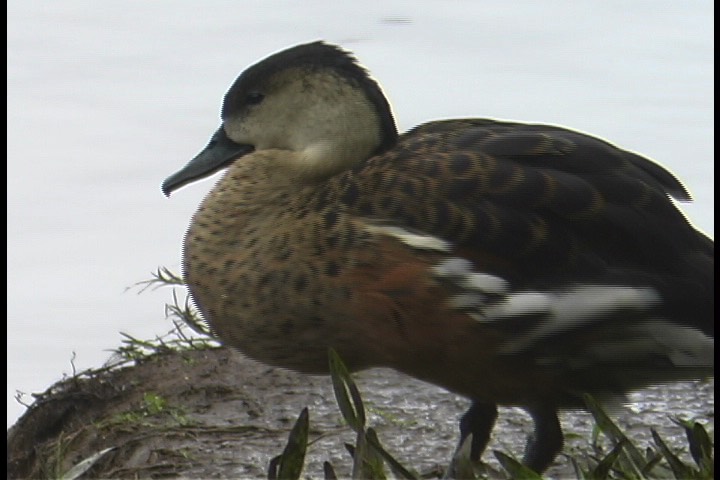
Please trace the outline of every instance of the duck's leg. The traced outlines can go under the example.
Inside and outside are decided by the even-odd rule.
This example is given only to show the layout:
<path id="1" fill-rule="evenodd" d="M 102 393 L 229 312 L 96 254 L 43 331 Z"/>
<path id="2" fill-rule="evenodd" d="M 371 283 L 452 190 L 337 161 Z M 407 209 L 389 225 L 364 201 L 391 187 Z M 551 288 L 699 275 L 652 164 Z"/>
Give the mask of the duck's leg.
<path id="1" fill-rule="evenodd" d="M 550 466 L 563 446 L 563 435 L 558 417 L 557 410 L 554 406 L 544 405 L 537 405 L 532 407 L 528 407 L 527 410 L 534 420 L 535 428 L 534 433 L 528 438 L 523 463 L 537 472 L 542 472 Z"/>
<path id="2" fill-rule="evenodd" d="M 484 403 L 473 401 L 472 405 L 461 418 L 460 423 L 460 447 L 469 435 L 473 435 L 471 443 L 470 455 L 470 459 L 474 461 L 479 461 L 482 454 L 488 443 L 490 438 L 490 434 L 498 415 L 496 404 Z"/>

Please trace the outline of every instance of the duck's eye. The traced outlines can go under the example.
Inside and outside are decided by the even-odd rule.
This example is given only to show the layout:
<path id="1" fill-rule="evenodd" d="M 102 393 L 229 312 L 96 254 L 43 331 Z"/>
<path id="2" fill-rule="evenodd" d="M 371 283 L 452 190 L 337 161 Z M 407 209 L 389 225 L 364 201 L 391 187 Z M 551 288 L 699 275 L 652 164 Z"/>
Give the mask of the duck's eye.
<path id="1" fill-rule="evenodd" d="M 263 94 L 259 92 L 253 91 L 254 92 L 249 92 L 246 96 L 245 100 L 248 105 L 254 105 L 258 104 L 264 99 L 264 95 Z"/>

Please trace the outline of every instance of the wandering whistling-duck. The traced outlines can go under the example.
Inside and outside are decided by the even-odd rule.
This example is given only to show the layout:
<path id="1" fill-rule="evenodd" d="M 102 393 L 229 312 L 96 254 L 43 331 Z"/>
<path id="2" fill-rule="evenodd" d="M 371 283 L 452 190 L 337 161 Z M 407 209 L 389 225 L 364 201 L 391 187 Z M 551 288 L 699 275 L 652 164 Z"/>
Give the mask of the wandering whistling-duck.
<path id="1" fill-rule="evenodd" d="M 714 376 L 714 242 L 691 226 L 669 197 L 689 201 L 689 194 L 673 175 L 652 161 L 591 136 L 560 127 L 471 118 L 427 122 L 399 136 L 389 105 L 378 85 L 349 52 L 321 41 L 279 51 L 242 72 L 224 97 L 221 126 L 200 154 L 162 184 L 164 194 L 224 168 L 225 172 L 194 215 L 184 242 L 183 275 L 200 313 L 223 342 L 264 363 L 310 373 L 328 372 L 327 350 L 333 347 L 352 370 L 387 366 L 468 397 L 473 403 L 460 422 L 461 440 L 472 434 L 471 457 L 478 460 L 488 441 L 500 405 L 517 405 L 529 411 L 536 425 L 525 452 L 524 463 L 538 472 L 547 468 L 564 445 L 558 417 L 558 409 L 582 407 L 585 392 L 603 401 L 645 385 Z"/>

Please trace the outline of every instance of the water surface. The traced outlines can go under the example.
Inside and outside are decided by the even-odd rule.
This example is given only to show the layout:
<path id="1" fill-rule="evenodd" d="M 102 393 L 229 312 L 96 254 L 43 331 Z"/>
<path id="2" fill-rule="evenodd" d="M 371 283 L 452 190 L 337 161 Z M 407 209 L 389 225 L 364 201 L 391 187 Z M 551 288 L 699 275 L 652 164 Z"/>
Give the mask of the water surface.
<path id="1" fill-rule="evenodd" d="M 159 183 L 191 158 L 217 127 L 221 96 L 243 68 L 268 54 L 294 44 L 325 38 L 353 50 L 384 86 L 402 130 L 432 118 L 479 116 L 559 124 L 590 132 L 651 157 L 674 171 L 693 193 L 697 203 L 684 209 L 692 221 L 706 232 L 714 232 L 713 133 L 713 3 L 709 1 L 503 1 L 266 2 L 78 1 L 9 1 L 8 6 L 8 426 L 24 411 L 13 399 L 17 391 L 38 392 L 74 369 L 100 366 L 120 342 L 122 331 L 144 339 L 169 331 L 163 306 L 171 298 L 168 289 L 136 295 L 137 290 L 125 290 L 162 265 L 178 271 L 181 239 L 192 212 L 211 185 L 211 180 L 183 189 L 168 200 L 160 194 Z"/>

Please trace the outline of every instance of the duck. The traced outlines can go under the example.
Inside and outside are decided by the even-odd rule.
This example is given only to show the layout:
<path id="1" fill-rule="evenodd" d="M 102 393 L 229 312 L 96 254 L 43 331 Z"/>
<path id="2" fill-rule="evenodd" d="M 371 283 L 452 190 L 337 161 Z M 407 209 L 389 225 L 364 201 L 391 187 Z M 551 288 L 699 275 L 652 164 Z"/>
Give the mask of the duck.
<path id="1" fill-rule="evenodd" d="M 164 195 L 221 170 L 225 171 L 193 215 L 183 243 L 182 269 L 191 299 L 220 341 L 263 363 L 310 374 L 328 374 L 328 349 L 334 349 L 352 371 L 385 366 L 468 398 L 471 406 L 459 420 L 460 442 L 469 441 L 471 459 L 479 461 L 489 441 L 500 406 L 516 406 L 528 411 L 533 423 L 522 462 L 539 473 L 548 469 L 562 449 L 565 440 L 558 417 L 560 410 L 584 408 L 584 394 L 608 402 L 649 385 L 714 377 L 714 241 L 693 226 L 674 202 L 692 199 L 680 180 L 656 162 L 587 134 L 559 126 L 475 118 L 444 119 L 426 122 L 399 135 L 391 106 L 377 81 L 349 50 L 324 41 L 314 41 L 278 51 L 244 70 L 225 94 L 221 109 L 221 125 L 197 156 L 161 184 Z"/>

